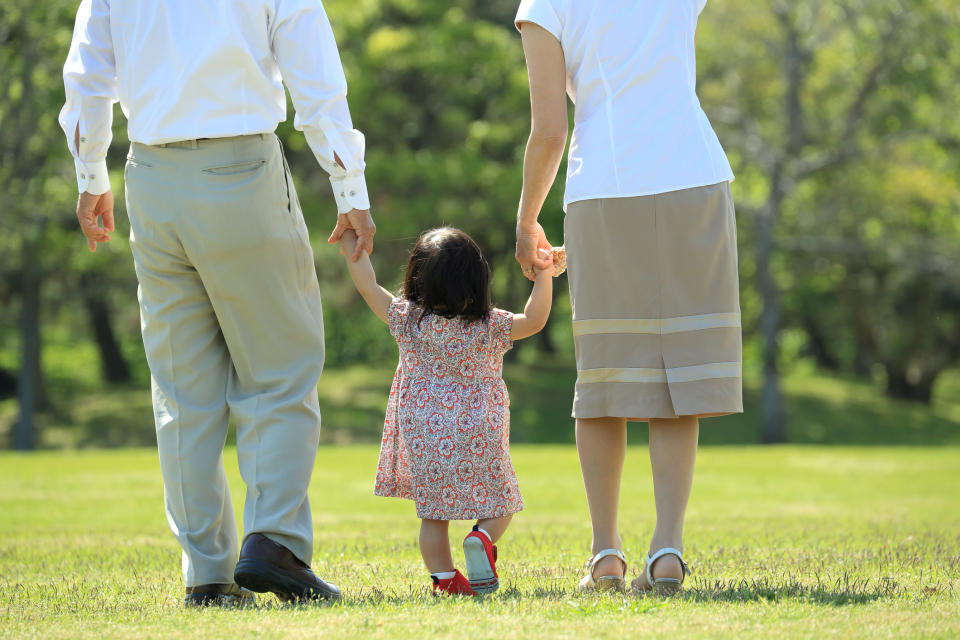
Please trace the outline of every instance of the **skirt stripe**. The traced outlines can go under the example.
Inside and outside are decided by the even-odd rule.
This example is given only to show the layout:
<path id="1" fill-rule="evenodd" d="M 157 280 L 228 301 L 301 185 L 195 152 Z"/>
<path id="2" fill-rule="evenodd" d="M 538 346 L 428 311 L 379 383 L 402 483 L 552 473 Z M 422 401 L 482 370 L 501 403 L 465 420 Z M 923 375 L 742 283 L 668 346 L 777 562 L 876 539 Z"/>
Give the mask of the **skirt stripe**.
<path id="1" fill-rule="evenodd" d="M 573 322 L 573 333 L 574 337 L 585 335 L 608 334 L 666 334 L 717 328 L 741 328 L 741 315 L 738 311 L 728 313 L 715 313 L 659 319 L 601 319 L 581 320 Z"/>
<path id="2" fill-rule="evenodd" d="M 676 383 L 725 378 L 739 378 L 742 373 L 742 367 L 740 362 L 726 362 L 664 369 L 642 368 L 604 368 L 586 369 L 578 373 L 577 384 L 614 383 Z"/>

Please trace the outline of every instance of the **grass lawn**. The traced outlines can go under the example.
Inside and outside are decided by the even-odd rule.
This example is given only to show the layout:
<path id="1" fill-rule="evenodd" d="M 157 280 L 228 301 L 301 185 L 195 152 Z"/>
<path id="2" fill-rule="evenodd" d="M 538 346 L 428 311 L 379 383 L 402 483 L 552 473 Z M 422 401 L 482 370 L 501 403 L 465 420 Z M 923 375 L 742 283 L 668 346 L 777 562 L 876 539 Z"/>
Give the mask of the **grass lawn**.
<path id="1" fill-rule="evenodd" d="M 687 554 L 695 572 L 683 597 L 668 601 L 631 596 L 583 595 L 573 590 L 588 552 L 589 530 L 575 451 L 568 445 L 516 445 L 513 453 L 527 507 L 500 545 L 502 591 L 484 600 L 431 598 L 416 547 L 417 524 L 411 503 L 371 496 L 377 448 L 371 444 L 320 448 L 311 491 L 316 537 L 315 569 L 344 588 L 345 600 L 338 606 L 282 606 L 270 595 L 254 610 L 183 610 L 179 552 L 165 522 L 156 452 L 148 449 L 0 455 L 0 637 L 261 637 L 542 638 L 698 637 L 957 638 L 960 628 L 960 449 L 952 447 L 703 447 L 687 527 Z M 637 574 L 653 522 L 648 458 L 643 447 L 630 447 L 624 486 L 622 528 L 632 576 Z M 235 470 L 231 476 L 235 504 L 240 505 L 242 488 Z M 229 450 L 227 468 L 235 469 L 234 451 Z"/>

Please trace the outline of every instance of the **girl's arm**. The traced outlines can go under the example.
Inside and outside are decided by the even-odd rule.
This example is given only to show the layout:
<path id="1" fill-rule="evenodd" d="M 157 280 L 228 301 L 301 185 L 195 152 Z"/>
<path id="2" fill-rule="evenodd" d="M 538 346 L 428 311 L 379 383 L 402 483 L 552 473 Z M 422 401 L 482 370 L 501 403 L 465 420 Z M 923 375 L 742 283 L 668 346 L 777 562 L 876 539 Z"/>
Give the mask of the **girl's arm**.
<path id="1" fill-rule="evenodd" d="M 528 270 L 532 267 L 547 268 L 538 255 L 538 249 L 550 248 L 537 221 L 543 203 L 553 183 L 562 158 L 568 130 L 565 57 L 559 41 L 548 31 L 533 23 L 522 23 L 521 37 L 527 63 L 531 104 L 531 130 L 524 157 L 523 184 L 517 219 L 517 258 L 528 277 L 534 279 Z"/>
<path id="2" fill-rule="evenodd" d="M 382 321 L 387 322 L 389 307 L 394 298 L 392 294 L 377 283 L 375 273 L 367 252 L 361 250 L 359 259 L 355 261 L 349 258 L 355 255 L 358 241 L 355 231 L 350 229 L 344 232 L 341 238 L 341 254 L 347 257 L 347 265 L 352 279 L 357 289 L 370 308 Z"/>
<path id="3" fill-rule="evenodd" d="M 511 340 L 519 340 L 534 335 L 543 329 L 548 319 L 552 303 L 552 289 L 553 273 L 552 260 L 548 257 L 546 261 L 551 265 L 544 269 L 537 270 L 532 291 L 524 309 L 524 313 L 515 315 L 513 322 L 511 334 Z M 541 260 L 544 260 L 541 254 Z"/>

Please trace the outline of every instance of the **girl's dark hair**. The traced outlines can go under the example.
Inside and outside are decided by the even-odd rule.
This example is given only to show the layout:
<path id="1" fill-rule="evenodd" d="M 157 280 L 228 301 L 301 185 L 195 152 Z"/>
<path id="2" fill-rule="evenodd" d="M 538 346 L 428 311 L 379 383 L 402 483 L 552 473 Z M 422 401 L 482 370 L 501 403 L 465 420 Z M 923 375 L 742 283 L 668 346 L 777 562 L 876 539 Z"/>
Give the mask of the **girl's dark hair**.
<path id="1" fill-rule="evenodd" d="M 490 284 L 491 270 L 476 242 L 462 231 L 454 228 L 445 227 L 428 231 L 419 238 L 411 254 L 407 268 L 402 293 L 403 297 L 421 307 L 420 321 L 428 313 L 449 318 L 459 317 L 468 320 L 486 320 L 491 308 Z"/>

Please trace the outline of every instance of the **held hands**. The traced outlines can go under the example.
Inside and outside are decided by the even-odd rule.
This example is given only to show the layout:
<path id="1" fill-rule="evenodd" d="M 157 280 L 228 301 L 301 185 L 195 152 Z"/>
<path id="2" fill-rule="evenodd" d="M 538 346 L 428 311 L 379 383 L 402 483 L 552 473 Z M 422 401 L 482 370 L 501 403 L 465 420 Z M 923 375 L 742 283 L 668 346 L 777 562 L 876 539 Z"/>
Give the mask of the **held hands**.
<path id="1" fill-rule="evenodd" d="M 346 257 L 351 257 L 356 253 L 358 245 L 358 238 L 356 232 L 352 229 L 347 229 L 342 232 L 339 243 L 339 253 Z"/>
<path id="2" fill-rule="evenodd" d="M 345 214 L 339 214 L 337 223 L 327 242 L 333 244 L 339 243 L 347 230 L 354 230 L 356 243 L 350 250 L 350 260 L 356 262 L 363 252 L 372 253 L 373 247 L 373 238 L 376 232 L 376 227 L 368 210 L 360 210 L 354 209 Z M 343 244 L 340 251 L 343 253 Z"/>
<path id="3" fill-rule="evenodd" d="M 98 196 L 85 191 L 79 195 L 76 214 L 82 231 L 86 238 L 91 252 L 96 252 L 97 244 L 109 242 L 110 238 L 109 233 L 115 230 L 113 213 L 114 203 L 112 192 L 108 191 Z M 102 218 L 102 227 L 99 223 Z"/>
<path id="4" fill-rule="evenodd" d="M 531 281 L 535 280 L 537 270 L 544 270 L 552 267 L 552 261 L 547 261 L 538 251 L 542 249 L 549 253 L 552 247 L 547 240 L 542 226 L 538 223 L 534 228 L 517 228 L 516 258 L 520 265 L 525 276 Z"/>
<path id="5" fill-rule="evenodd" d="M 534 281 L 544 279 L 548 280 L 555 276 L 555 271 L 554 254 L 552 250 L 542 249 L 537 249 L 537 255 L 539 260 L 547 265 L 546 267 L 542 268 L 535 264 L 533 268 L 535 273 L 534 277 Z"/>

